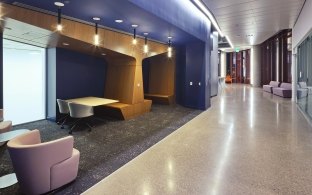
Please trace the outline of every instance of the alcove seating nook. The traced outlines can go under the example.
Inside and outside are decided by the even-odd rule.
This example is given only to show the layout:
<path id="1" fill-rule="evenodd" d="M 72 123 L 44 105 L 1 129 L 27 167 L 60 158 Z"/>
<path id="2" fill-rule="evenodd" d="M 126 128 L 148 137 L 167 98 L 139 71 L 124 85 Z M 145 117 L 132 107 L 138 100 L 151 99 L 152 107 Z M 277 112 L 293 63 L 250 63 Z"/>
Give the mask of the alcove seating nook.
<path id="1" fill-rule="evenodd" d="M 88 45 L 90 55 L 102 56 L 107 63 L 107 68 L 105 76 L 103 72 L 103 84 L 105 81 L 105 87 L 103 97 L 111 99 L 118 100 L 119 102 L 103 106 L 97 111 L 101 112 L 105 112 L 106 114 L 124 119 L 129 119 L 149 111 L 151 107 L 152 101 L 144 99 L 142 68 L 142 62 L 144 58 L 149 57 L 167 52 L 167 45 L 158 42 L 150 41 L 148 42 L 150 50 L 148 53 L 141 52 L 145 42 L 143 38 L 137 37 L 137 41 L 136 45 L 131 44 L 133 37 L 132 35 L 114 31 L 109 29 L 99 28 L 97 34 L 99 37 L 99 44 L 95 46 L 93 38 L 94 34 L 94 26 L 88 24 L 82 23 L 64 18 L 62 20 L 63 30 L 59 32 L 55 32 L 55 16 L 40 12 L 38 12 L 20 7 L 4 4 L 7 11 L 6 17 L 22 22 L 53 32 L 49 41 L 55 41 L 54 46 L 76 51 L 82 48 L 83 43 Z M 49 95 L 48 102 L 55 104 L 57 98 L 63 98 L 57 95 Z M 49 42 L 47 46 L 49 48 L 54 47 Z M 65 41 L 70 44 L 64 45 Z M 84 48 L 83 52 L 87 52 Z M 172 93 L 165 95 L 172 95 Z"/>
<path id="2" fill-rule="evenodd" d="M 175 91 L 175 61 L 174 57 L 169 59 L 165 53 L 164 53 L 144 59 L 143 64 L 143 72 L 144 94 L 144 99 L 148 99 L 153 101 L 153 103 L 165 104 L 169 105 L 174 104 L 175 100 L 174 89 Z"/>

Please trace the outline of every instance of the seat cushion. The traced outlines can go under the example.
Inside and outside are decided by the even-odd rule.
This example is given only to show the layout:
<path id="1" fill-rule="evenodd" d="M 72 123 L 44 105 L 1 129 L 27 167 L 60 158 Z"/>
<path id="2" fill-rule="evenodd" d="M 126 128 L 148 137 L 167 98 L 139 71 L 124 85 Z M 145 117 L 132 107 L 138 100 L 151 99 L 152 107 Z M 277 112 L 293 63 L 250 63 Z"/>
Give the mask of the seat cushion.
<path id="1" fill-rule="evenodd" d="M 281 82 L 274 81 L 270 81 L 270 84 L 269 85 L 273 87 L 279 87 L 280 83 Z"/>
<path id="2" fill-rule="evenodd" d="M 300 87 L 301 88 L 307 88 L 307 86 L 306 82 L 300 82 L 298 83 Z"/>
<path id="3" fill-rule="evenodd" d="M 290 83 L 282 83 L 280 86 L 280 88 L 291 90 L 292 88 L 292 84 Z"/>
<path id="4" fill-rule="evenodd" d="M 308 89 L 304 88 L 298 88 L 297 91 L 297 98 L 300 99 L 308 96 Z"/>
<path id="5" fill-rule="evenodd" d="M 263 90 L 267 92 L 272 93 L 272 89 L 273 87 L 269 85 L 263 85 Z"/>
<path id="6" fill-rule="evenodd" d="M 292 96 L 292 90 L 281 88 L 273 88 L 273 94 L 281 97 L 287 98 L 291 98 Z"/>

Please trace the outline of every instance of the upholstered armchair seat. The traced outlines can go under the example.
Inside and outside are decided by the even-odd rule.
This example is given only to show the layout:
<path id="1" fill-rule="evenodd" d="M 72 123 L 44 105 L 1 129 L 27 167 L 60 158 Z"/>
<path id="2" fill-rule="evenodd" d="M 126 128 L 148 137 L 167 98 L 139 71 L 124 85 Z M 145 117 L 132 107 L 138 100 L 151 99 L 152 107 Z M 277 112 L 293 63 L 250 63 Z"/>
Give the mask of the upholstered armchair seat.
<path id="1" fill-rule="evenodd" d="M 52 141 L 43 143 L 41 143 L 40 132 L 37 130 L 33 130 L 15 138 L 9 141 L 7 145 L 14 169 L 22 192 L 26 194 L 42 194 L 58 188 L 72 181 L 77 177 L 80 154 L 79 151 L 73 148 L 73 137 L 69 136 Z"/>

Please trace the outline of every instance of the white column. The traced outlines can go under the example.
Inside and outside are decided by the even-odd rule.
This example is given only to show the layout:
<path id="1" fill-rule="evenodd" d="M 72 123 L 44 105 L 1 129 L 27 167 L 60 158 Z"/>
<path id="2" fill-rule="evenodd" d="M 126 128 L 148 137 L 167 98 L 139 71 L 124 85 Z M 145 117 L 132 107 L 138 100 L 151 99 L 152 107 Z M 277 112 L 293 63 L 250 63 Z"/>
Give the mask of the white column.
<path id="1" fill-rule="evenodd" d="M 259 45 L 256 45 L 251 48 L 251 63 L 250 67 L 251 71 L 251 85 L 254 87 L 260 87 L 261 85 L 261 49 Z"/>
<path id="2" fill-rule="evenodd" d="M 226 77 L 226 52 L 221 51 L 221 57 L 220 61 L 221 69 L 221 75 L 219 76 L 224 77 Z"/>

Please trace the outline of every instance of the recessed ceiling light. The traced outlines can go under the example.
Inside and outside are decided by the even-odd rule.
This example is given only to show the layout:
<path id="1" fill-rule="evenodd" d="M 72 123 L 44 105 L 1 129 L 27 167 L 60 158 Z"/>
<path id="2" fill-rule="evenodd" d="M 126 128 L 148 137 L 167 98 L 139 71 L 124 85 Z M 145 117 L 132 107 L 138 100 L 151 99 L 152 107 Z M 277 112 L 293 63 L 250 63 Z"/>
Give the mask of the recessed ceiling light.
<path id="1" fill-rule="evenodd" d="M 172 39 L 172 36 L 168 36 L 168 39 Z"/>
<path id="2" fill-rule="evenodd" d="M 55 5 L 59 7 L 63 7 L 64 5 L 64 3 L 58 2 L 54 2 Z"/>
<path id="3" fill-rule="evenodd" d="M 100 21 L 100 18 L 98 17 L 93 17 L 93 20 L 98 21 Z"/>
<path id="4" fill-rule="evenodd" d="M 68 46 L 70 44 L 65 42 L 61 44 L 65 45 L 63 46 Z"/>
<path id="5" fill-rule="evenodd" d="M 115 22 L 118 23 L 122 23 L 124 21 L 120 19 L 116 19 Z"/>
<path id="6" fill-rule="evenodd" d="M 132 26 L 133 28 L 137 28 L 139 26 L 135 24 L 132 24 Z"/>
<path id="7" fill-rule="evenodd" d="M 142 34 L 146 35 L 144 36 L 147 36 L 149 33 L 146 32 Z"/>
<path id="8" fill-rule="evenodd" d="M 107 54 L 103 53 L 100 55 L 104 56 Z"/>

